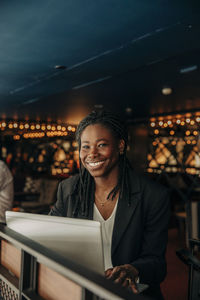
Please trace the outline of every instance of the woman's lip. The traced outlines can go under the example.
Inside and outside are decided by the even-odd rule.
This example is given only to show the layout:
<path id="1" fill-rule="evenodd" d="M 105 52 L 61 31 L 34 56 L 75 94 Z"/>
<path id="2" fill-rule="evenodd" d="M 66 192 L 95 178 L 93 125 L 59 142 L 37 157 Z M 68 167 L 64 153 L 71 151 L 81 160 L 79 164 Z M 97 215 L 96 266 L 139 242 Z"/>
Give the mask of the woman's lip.
<path id="1" fill-rule="evenodd" d="M 97 162 L 87 162 L 87 164 L 91 167 L 97 167 L 102 165 L 105 161 L 99 161 Z"/>

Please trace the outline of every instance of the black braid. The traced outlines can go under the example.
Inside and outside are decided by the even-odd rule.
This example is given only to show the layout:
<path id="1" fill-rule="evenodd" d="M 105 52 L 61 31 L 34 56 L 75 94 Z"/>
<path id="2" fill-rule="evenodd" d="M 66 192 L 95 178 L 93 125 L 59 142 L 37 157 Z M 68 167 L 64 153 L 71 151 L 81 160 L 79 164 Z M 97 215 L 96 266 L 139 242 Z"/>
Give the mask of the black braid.
<path id="1" fill-rule="evenodd" d="M 79 145 L 79 151 L 81 146 L 81 135 L 84 130 L 87 126 L 96 124 L 100 124 L 110 130 L 112 133 L 118 140 L 123 139 L 125 143 L 124 151 L 119 160 L 120 170 L 117 184 L 109 194 L 108 193 L 107 200 L 112 196 L 112 200 L 114 199 L 118 191 L 120 191 L 119 197 L 123 199 L 128 197 L 128 202 L 130 206 L 130 187 L 128 175 L 128 170 L 130 166 L 126 156 L 126 152 L 128 137 L 127 131 L 125 125 L 116 115 L 112 113 L 107 111 L 103 111 L 97 112 L 94 111 L 84 118 L 79 124 L 77 128 L 76 135 L 76 139 Z M 89 213 L 89 206 L 90 202 L 94 202 L 94 182 L 93 178 L 90 174 L 82 165 L 79 158 L 80 165 L 79 172 L 80 178 L 78 190 L 80 197 L 75 206 L 74 215 L 77 214 L 78 207 L 81 207 L 81 213 L 87 217 Z"/>

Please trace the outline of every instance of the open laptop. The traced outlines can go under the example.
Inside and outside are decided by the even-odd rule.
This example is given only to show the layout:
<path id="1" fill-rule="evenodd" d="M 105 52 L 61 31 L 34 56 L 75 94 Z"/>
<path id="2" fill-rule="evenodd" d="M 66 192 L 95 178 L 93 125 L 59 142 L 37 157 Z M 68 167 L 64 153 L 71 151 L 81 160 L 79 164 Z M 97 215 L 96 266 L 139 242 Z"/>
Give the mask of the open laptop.
<path id="1" fill-rule="evenodd" d="M 90 220 L 71 218 L 27 213 L 8 211 L 6 211 L 6 223 L 9 228 L 35 241 L 65 257 L 98 273 L 103 275 L 105 270 L 104 261 L 101 227 L 100 222 Z M 137 286 L 139 293 L 146 289 L 148 285 L 139 283 Z"/>
<path id="2" fill-rule="evenodd" d="M 6 222 L 8 227 L 17 232 L 60 254 L 64 257 L 73 261 L 103 275 L 104 273 L 104 262 L 102 242 L 101 226 L 99 222 L 91 220 L 86 220 L 71 218 L 26 213 L 7 211 L 6 214 Z"/>

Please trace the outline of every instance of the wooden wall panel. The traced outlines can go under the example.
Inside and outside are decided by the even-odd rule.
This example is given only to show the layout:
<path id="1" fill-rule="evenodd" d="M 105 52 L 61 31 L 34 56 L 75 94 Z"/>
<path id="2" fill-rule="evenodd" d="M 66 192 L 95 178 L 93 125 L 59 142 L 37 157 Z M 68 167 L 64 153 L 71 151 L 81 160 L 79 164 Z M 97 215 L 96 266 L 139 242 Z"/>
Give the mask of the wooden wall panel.
<path id="1" fill-rule="evenodd" d="M 41 264 L 39 265 L 38 276 L 38 294 L 46 300 L 81 300 L 82 298 L 82 288 L 78 285 L 54 271 L 45 266 Z"/>
<path id="2" fill-rule="evenodd" d="M 15 247 L 11 244 L 6 241 L 2 240 L 1 241 L 1 265 L 3 265 L 6 269 L 10 270 L 18 279 L 20 277 L 21 261 L 21 251 Z"/>

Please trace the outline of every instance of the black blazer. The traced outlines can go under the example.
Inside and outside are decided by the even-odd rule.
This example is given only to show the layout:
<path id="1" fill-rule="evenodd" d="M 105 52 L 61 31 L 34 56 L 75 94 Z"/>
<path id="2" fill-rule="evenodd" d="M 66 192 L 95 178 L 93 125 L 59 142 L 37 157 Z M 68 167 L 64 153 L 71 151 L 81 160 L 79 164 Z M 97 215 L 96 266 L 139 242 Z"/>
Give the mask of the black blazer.
<path id="1" fill-rule="evenodd" d="M 165 254 L 167 242 L 169 214 L 169 194 L 168 189 L 144 176 L 137 174 L 131 170 L 131 180 L 130 184 L 131 190 L 131 200 L 129 205 L 123 198 L 119 200 L 114 224 L 112 240 L 112 254 L 111 252 L 113 266 L 115 266 L 129 263 L 136 267 L 139 271 L 140 283 L 146 283 L 150 285 L 148 292 L 152 295 L 160 295 L 160 290 L 159 286 L 166 276 L 166 267 Z M 78 196 L 74 191 L 79 176 L 79 174 L 62 181 L 58 186 L 57 200 L 49 215 L 68 217 L 72 217 L 73 210 L 75 201 Z M 89 219 L 93 219 L 93 202 L 89 210 Z M 76 218 L 84 218 L 80 211 Z M 154 298 L 160 300 L 160 296 Z"/>

